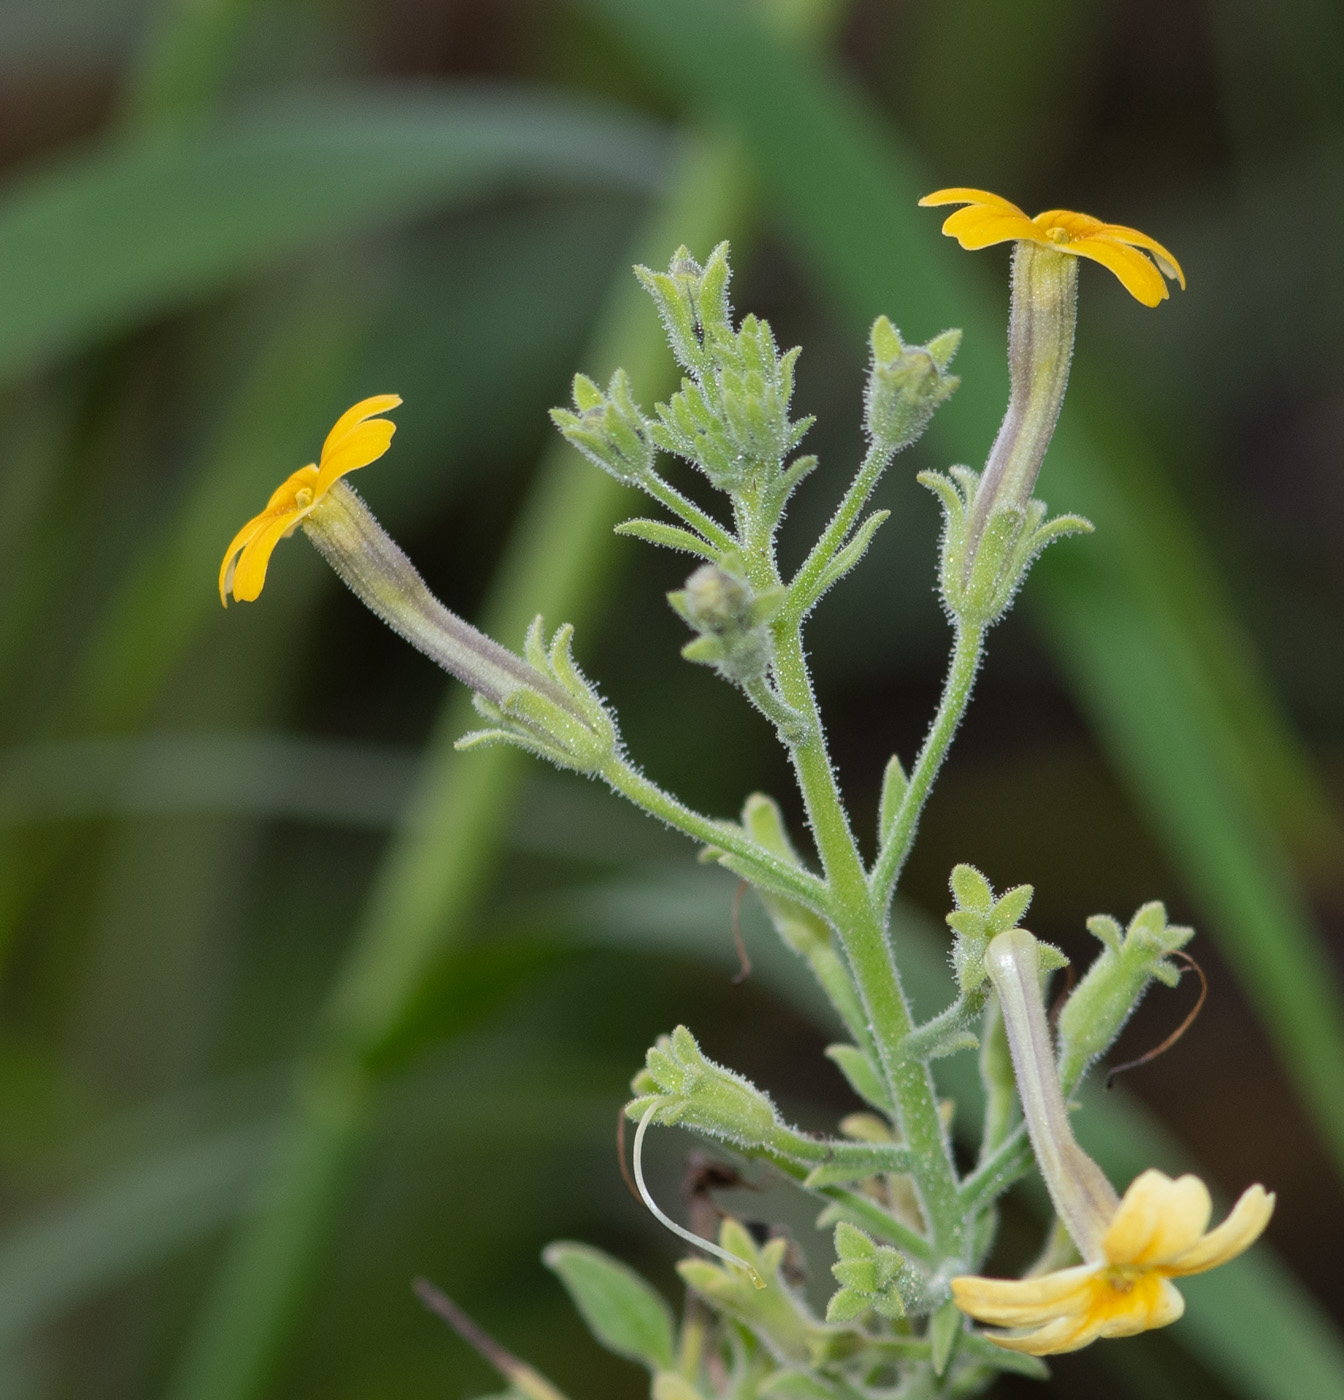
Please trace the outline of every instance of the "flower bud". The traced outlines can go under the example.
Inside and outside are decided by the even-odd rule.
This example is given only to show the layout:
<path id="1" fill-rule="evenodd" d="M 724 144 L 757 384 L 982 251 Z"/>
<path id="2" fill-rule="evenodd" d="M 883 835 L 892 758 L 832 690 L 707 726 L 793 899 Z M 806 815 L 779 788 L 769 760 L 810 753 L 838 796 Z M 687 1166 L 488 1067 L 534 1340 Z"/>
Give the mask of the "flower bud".
<path id="1" fill-rule="evenodd" d="M 924 346 L 906 346 L 892 322 L 884 315 L 875 321 L 870 336 L 872 360 L 865 397 L 865 427 L 870 437 L 882 450 L 893 453 L 913 443 L 924 431 L 936 408 L 950 397 L 960 382 L 958 377 L 945 373 L 962 339 L 960 330 L 948 330 Z"/>
<path id="2" fill-rule="evenodd" d="M 669 603 L 699 635 L 682 649 L 682 656 L 694 662 L 713 666 L 722 676 L 736 684 L 745 684 L 765 677 L 773 655 L 773 641 L 768 622 L 784 601 L 783 590 L 771 590 L 758 596 L 744 578 L 718 564 L 704 564 L 690 575 L 684 589 L 668 594 Z"/>
<path id="3" fill-rule="evenodd" d="M 707 346 L 720 331 L 727 329 L 729 312 L 727 294 L 730 272 L 728 261 L 728 243 L 716 246 L 703 268 L 685 246 L 679 247 L 672 257 L 666 273 L 656 273 L 642 265 L 635 268 L 636 275 L 652 297 L 663 321 L 673 353 L 683 368 L 698 377 L 710 367 Z"/>
<path id="4" fill-rule="evenodd" d="M 573 397 L 577 413 L 564 409 L 552 409 L 549 414 L 564 438 L 592 462 L 622 482 L 633 484 L 648 476 L 653 467 L 655 449 L 648 436 L 647 423 L 631 395 L 628 377 L 624 370 L 617 370 L 612 376 L 605 396 L 587 376 L 576 375 L 573 384 Z"/>
<path id="5" fill-rule="evenodd" d="M 836 1227 L 834 1241 L 838 1261 L 830 1270 L 841 1288 L 830 1298 L 825 1319 L 833 1324 L 851 1322 L 873 1309 L 885 1318 L 897 1319 L 906 1315 L 912 1303 L 916 1309 L 923 1300 L 924 1282 L 896 1248 L 879 1244 L 851 1223 L 842 1220 Z"/>
<path id="6" fill-rule="evenodd" d="M 1152 901 L 1137 912 L 1124 932 L 1110 916 L 1093 916 L 1086 926 L 1103 943 L 1103 949 L 1065 1003 L 1057 1022 L 1061 1051 L 1061 1078 L 1070 1087 L 1080 1079 L 1088 1064 L 1107 1051 L 1153 978 L 1173 987 L 1179 979 L 1179 970 L 1165 958 L 1183 947 L 1193 936 L 1193 928 L 1168 925 L 1164 904 Z"/>
<path id="7" fill-rule="evenodd" d="M 642 1121 L 646 1113 L 653 1110 L 657 1121 L 666 1125 L 681 1124 L 744 1147 L 761 1147 L 769 1143 L 782 1124 L 770 1099 L 743 1077 L 707 1059 L 686 1027 L 678 1026 L 670 1036 L 662 1036 L 647 1055 L 646 1066 L 631 1083 L 638 1097 L 625 1109 L 629 1118 Z"/>

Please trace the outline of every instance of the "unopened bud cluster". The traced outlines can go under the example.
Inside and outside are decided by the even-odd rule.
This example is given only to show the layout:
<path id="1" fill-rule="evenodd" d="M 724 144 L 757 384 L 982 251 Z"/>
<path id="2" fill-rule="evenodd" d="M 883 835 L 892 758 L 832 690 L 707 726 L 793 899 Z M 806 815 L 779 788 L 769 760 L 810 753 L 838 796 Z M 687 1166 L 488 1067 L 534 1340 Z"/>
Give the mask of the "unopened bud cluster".
<path id="1" fill-rule="evenodd" d="M 632 399 L 628 375 L 619 368 L 612 376 L 605 395 L 592 380 L 579 373 L 573 380 L 573 397 L 576 411 L 558 408 L 550 410 L 550 416 L 566 440 L 594 464 L 626 484 L 635 484 L 649 475 L 653 467 L 655 449 L 649 438 L 646 420 Z"/>
<path id="2" fill-rule="evenodd" d="M 773 656 L 773 643 L 768 624 L 785 599 L 783 589 L 773 589 L 758 595 L 744 578 L 717 564 L 704 564 L 690 575 L 683 589 L 668 594 L 668 602 L 699 636 L 682 648 L 682 656 L 695 663 L 713 666 L 726 679 L 739 685 L 765 678 Z"/>
<path id="3" fill-rule="evenodd" d="M 913 443 L 925 430 L 936 409 L 952 395 L 961 380 L 946 371 L 961 342 L 960 330 L 947 330 L 923 346 L 907 346 L 888 317 L 881 316 L 874 322 L 870 335 L 871 365 L 865 397 L 865 428 L 870 438 L 891 454 Z"/>

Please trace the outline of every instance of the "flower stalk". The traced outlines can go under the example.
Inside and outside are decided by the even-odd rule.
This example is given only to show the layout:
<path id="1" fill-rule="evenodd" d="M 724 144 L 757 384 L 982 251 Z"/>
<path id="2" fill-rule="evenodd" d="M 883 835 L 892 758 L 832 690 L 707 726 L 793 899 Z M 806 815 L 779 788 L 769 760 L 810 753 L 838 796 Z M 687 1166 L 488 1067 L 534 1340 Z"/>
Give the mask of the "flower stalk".
<path id="1" fill-rule="evenodd" d="M 1015 245 L 1012 264 L 1009 345 L 1010 396 L 1007 411 L 979 482 L 968 521 L 968 546 L 963 567 L 967 579 L 974 568 L 978 544 L 993 514 L 1008 507 L 1025 512 L 1031 501 L 1036 482 L 1063 404 L 1073 352 L 1077 312 L 1078 259 L 1033 242 L 1023 241 Z"/>
<path id="2" fill-rule="evenodd" d="M 339 577 L 374 614 L 434 663 L 498 706 L 505 705 L 520 692 L 533 690 L 580 719 L 584 718 L 568 694 L 559 684 L 449 610 L 431 592 L 407 556 L 382 527 L 357 493 L 344 482 L 337 482 L 302 524 L 302 529 Z"/>

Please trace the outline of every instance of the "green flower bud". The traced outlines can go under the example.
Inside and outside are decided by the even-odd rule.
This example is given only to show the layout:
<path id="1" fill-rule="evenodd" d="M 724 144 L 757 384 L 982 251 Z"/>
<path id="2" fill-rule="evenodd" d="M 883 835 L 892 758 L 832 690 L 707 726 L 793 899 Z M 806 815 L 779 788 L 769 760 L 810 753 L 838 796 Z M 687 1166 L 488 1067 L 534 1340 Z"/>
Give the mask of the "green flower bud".
<path id="1" fill-rule="evenodd" d="M 773 641 L 768 622 L 784 601 L 784 590 L 771 590 L 758 596 L 743 578 L 718 564 L 704 564 L 692 573 L 683 589 L 667 595 L 671 606 L 700 635 L 684 647 L 681 655 L 694 662 L 713 666 L 722 676 L 736 684 L 745 684 L 765 677 L 773 657 Z"/>
<path id="2" fill-rule="evenodd" d="M 549 414 L 564 438 L 592 462 L 622 482 L 634 485 L 652 472 L 655 450 L 649 435 L 647 422 L 633 399 L 625 370 L 617 370 L 612 376 L 605 396 L 587 376 L 576 375 L 573 384 L 573 397 L 577 413 L 566 409 L 552 409 Z"/>
<path id="3" fill-rule="evenodd" d="M 879 1244 L 851 1223 L 842 1221 L 836 1225 L 834 1240 L 838 1261 L 830 1270 L 841 1288 L 830 1298 L 825 1319 L 832 1323 L 850 1323 L 872 1310 L 889 1319 L 903 1318 L 909 1311 L 926 1311 L 924 1279 L 895 1248 Z"/>
<path id="4" fill-rule="evenodd" d="M 1034 891 L 1030 884 L 1013 887 L 997 900 L 987 879 L 974 867 L 961 863 L 953 869 L 949 883 L 956 907 L 945 919 L 954 932 L 953 962 L 960 989 L 964 994 L 982 985 L 987 975 L 984 958 L 986 948 L 993 937 L 1016 926 L 1029 907 Z"/>
<path id="5" fill-rule="evenodd" d="M 666 273 L 657 273 L 643 266 L 635 267 L 636 275 L 652 297 L 663 321 L 673 353 L 687 371 L 698 376 L 709 368 L 708 344 L 727 328 L 729 313 L 727 293 L 730 274 L 727 242 L 716 246 L 703 268 L 684 245 L 674 253 Z"/>
<path id="6" fill-rule="evenodd" d="M 865 399 L 865 427 L 870 437 L 885 450 L 893 453 L 911 444 L 923 433 L 936 408 L 950 397 L 960 382 L 958 377 L 945 373 L 960 343 L 961 331 L 948 330 L 925 346 L 906 346 L 892 322 L 883 315 L 874 322 L 870 336 L 872 359 Z"/>
<path id="7" fill-rule="evenodd" d="M 631 1082 L 637 1098 L 626 1107 L 627 1116 L 639 1122 L 652 1109 L 656 1121 L 667 1125 L 680 1124 L 744 1147 L 761 1147 L 768 1144 L 783 1125 L 769 1097 L 743 1077 L 707 1059 L 686 1027 L 678 1026 L 670 1036 L 662 1036 L 646 1056 L 646 1066 Z"/>
<path id="8" fill-rule="evenodd" d="M 1093 916 L 1086 925 L 1104 947 L 1063 1007 L 1057 1024 L 1063 1084 L 1070 1087 L 1080 1078 L 1088 1065 L 1110 1047 L 1152 979 L 1174 987 L 1181 973 L 1166 957 L 1184 947 L 1193 936 L 1193 928 L 1168 925 L 1164 904 L 1153 901 L 1139 909 L 1124 932 L 1110 916 Z"/>

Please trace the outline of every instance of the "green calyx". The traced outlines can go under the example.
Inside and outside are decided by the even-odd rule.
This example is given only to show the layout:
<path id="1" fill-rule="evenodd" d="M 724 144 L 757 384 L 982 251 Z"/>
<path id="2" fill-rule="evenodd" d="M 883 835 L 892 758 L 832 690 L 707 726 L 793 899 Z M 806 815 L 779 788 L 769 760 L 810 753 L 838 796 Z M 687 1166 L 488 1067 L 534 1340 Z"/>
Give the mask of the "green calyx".
<path id="1" fill-rule="evenodd" d="M 1088 930 L 1102 942 L 1103 949 L 1065 1003 L 1058 1020 L 1061 1077 L 1066 1086 L 1074 1084 L 1091 1062 L 1108 1050 L 1152 979 L 1174 987 L 1180 978 L 1180 970 L 1167 958 L 1184 947 L 1195 934 L 1190 927 L 1168 924 L 1164 905 L 1156 900 L 1140 907 L 1125 930 L 1111 916 L 1094 916 L 1087 921 Z"/>
<path id="2" fill-rule="evenodd" d="M 688 1029 L 679 1025 L 670 1036 L 661 1036 L 647 1054 L 646 1065 L 631 1082 L 636 1098 L 626 1106 L 626 1117 L 638 1122 L 649 1112 L 655 1113 L 654 1121 L 666 1125 L 680 1124 L 748 1149 L 766 1146 L 783 1125 L 769 1097 L 742 1076 L 706 1058 Z"/>
<path id="3" fill-rule="evenodd" d="M 883 315 L 874 322 L 870 335 L 871 363 L 865 395 L 865 427 L 870 439 L 884 451 L 894 453 L 913 443 L 922 434 L 936 409 L 952 395 L 961 380 L 946 371 L 961 342 L 960 330 L 947 330 L 923 346 L 907 346 L 891 321 Z"/>
<path id="4" fill-rule="evenodd" d="M 995 507 L 977 534 L 971 512 L 980 481 L 979 474 L 965 467 L 953 467 L 949 476 L 935 471 L 922 471 L 916 478 L 938 496 L 944 511 L 944 528 L 940 556 L 940 592 L 948 613 L 962 625 L 982 628 L 992 625 L 1007 611 L 1037 556 L 1051 543 L 1068 535 L 1092 532 L 1092 524 L 1080 516 L 1061 516 L 1047 521 L 1045 502 L 1033 499 L 1024 507 L 1013 502 Z"/>
<path id="5" fill-rule="evenodd" d="M 953 963 L 960 990 L 965 993 L 980 987 L 986 981 L 985 950 L 994 937 L 1016 926 L 1030 905 L 1034 892 L 1031 885 L 1016 886 L 997 898 L 988 881 L 979 870 L 968 864 L 958 864 L 952 871 L 949 883 L 956 908 L 944 918 L 954 932 Z"/>
<path id="6" fill-rule="evenodd" d="M 557 629 L 549 645 L 544 644 L 542 619 L 538 616 L 528 630 L 523 655 L 547 688 L 520 688 L 498 703 L 478 693 L 473 698 L 476 711 L 494 727 L 470 732 L 456 742 L 459 750 L 497 743 L 511 743 L 565 768 L 584 773 L 599 773 L 619 751 L 621 741 L 614 721 L 595 688 L 583 677 L 572 656 L 573 627 L 566 623 Z"/>

